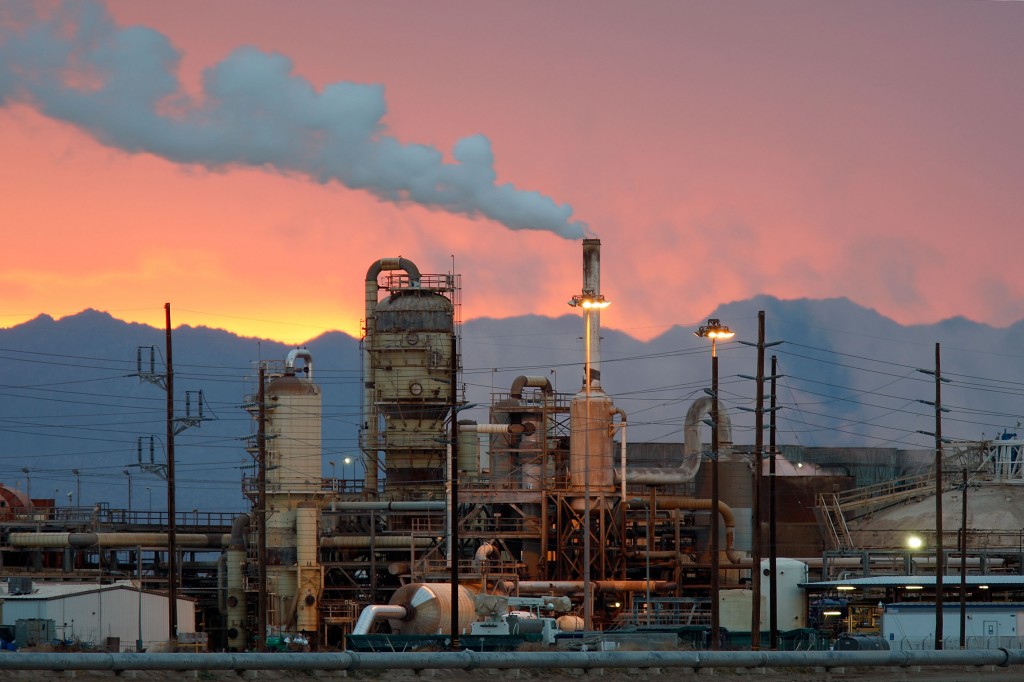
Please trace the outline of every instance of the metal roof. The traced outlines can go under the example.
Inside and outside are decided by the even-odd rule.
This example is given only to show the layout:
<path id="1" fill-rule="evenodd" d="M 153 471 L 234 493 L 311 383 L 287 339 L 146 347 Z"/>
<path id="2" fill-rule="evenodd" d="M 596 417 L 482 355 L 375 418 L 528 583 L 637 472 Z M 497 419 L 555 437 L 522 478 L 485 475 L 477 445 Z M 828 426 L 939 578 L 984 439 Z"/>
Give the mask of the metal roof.
<path id="1" fill-rule="evenodd" d="M 817 582 L 798 583 L 799 587 L 810 590 L 835 590 L 841 587 L 852 587 L 856 589 L 879 587 L 898 587 L 910 585 L 935 588 L 936 582 L 936 575 L 886 575 Z M 975 587 L 985 585 L 990 587 L 1013 588 L 1024 588 L 1024 575 L 967 575 L 965 581 L 966 585 Z M 946 575 L 943 579 L 944 590 L 960 586 L 961 579 L 959 575 Z"/>
<path id="2" fill-rule="evenodd" d="M 108 584 L 84 583 L 48 582 L 32 582 L 32 592 L 28 594 L 11 594 L 7 592 L 8 583 L 0 583 L 0 599 L 5 601 L 28 600 L 45 600 L 58 599 L 70 596 L 95 593 L 99 591 L 124 590 L 146 594 L 153 594 L 166 597 L 166 592 L 147 590 L 139 590 L 134 582 L 127 580 L 120 580 Z M 195 601 L 195 599 L 178 594 L 178 600 Z"/>

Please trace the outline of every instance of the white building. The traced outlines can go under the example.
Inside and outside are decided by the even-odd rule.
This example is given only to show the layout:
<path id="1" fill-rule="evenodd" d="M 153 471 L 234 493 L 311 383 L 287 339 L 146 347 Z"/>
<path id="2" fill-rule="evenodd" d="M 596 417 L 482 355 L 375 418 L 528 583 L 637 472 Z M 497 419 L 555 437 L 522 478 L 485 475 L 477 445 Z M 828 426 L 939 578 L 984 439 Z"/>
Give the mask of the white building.
<path id="1" fill-rule="evenodd" d="M 89 643 L 98 647 L 106 646 L 110 638 L 118 638 L 121 650 L 135 650 L 139 640 L 145 650 L 168 641 L 169 614 L 167 593 L 140 590 L 133 581 L 126 580 L 102 585 L 91 583 L 33 583 L 30 588 L 9 593 L 9 583 L 0 583 L 0 624 L 15 626 L 18 620 L 53 620 L 56 637 L 63 640 Z M 179 597 L 177 601 L 177 618 L 179 637 L 195 634 L 195 603 L 191 599 Z"/>

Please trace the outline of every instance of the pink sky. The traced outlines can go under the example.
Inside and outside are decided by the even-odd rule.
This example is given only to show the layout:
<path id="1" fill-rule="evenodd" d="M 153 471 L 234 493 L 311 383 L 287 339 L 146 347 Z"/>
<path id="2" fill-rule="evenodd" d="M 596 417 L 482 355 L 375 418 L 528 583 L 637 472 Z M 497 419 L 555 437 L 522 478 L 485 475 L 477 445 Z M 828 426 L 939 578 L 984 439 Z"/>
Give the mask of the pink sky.
<path id="1" fill-rule="evenodd" d="M 245 45 L 290 59 L 291 75 L 257 90 L 286 109 L 292 100 L 272 88 L 304 78 L 317 90 L 339 82 L 382 86 L 387 108 L 376 134 L 436 149 L 454 170 L 456 144 L 465 137 L 477 158 L 482 134 L 490 142 L 497 184 L 545 196 L 569 233 L 583 222 L 602 240 L 603 290 L 613 304 L 602 323 L 646 339 L 675 324 L 697 323 L 719 304 L 763 293 L 785 298 L 844 296 L 904 323 L 927 323 L 958 315 L 1003 327 L 1024 317 L 1024 281 L 1017 262 L 1024 205 L 1024 87 L 1024 2 L 737 2 L 463 1 L 315 2 L 118 0 L 92 15 L 114 23 L 102 36 L 122 36 L 127 26 L 143 25 L 163 35 L 181 62 L 164 62 L 174 88 L 204 105 L 203 73 Z M 497 221 L 387 200 L 333 179 L 318 181 L 294 166 L 283 170 L 248 153 L 268 140 L 242 134 L 233 148 L 241 158 L 196 159 L 221 142 L 151 145 L 134 109 L 115 97 L 84 111 L 37 78 L 57 42 L 25 38 L 31 3 L 0 0 L 0 129 L 3 247 L 0 274 L 0 326 L 10 327 L 44 312 L 59 318 L 91 306 L 122 319 L 163 326 L 163 303 L 171 302 L 175 321 L 298 343 L 333 328 L 357 335 L 363 314 L 362 283 L 369 264 L 382 257 L 405 256 L 429 274 L 456 270 L 463 275 L 463 318 L 570 314 L 564 302 L 581 288 L 580 242 L 543 229 L 510 229 Z M 56 61 L 65 91 L 103 89 L 105 73 Z M 181 103 L 165 97 L 151 114 L 158 121 L 182 115 Z M 149 74 L 122 87 L 149 88 L 157 81 Z M 140 58 L 114 64 L 131 75 Z M 109 130 L 130 131 L 131 141 L 110 138 Z M 262 74 L 241 69 L 234 76 L 258 81 Z M 143 55 L 153 33 L 130 47 Z M 309 110 L 299 106 L 287 113 L 300 121 Z M 50 2 L 34 7 L 49 17 Z"/>

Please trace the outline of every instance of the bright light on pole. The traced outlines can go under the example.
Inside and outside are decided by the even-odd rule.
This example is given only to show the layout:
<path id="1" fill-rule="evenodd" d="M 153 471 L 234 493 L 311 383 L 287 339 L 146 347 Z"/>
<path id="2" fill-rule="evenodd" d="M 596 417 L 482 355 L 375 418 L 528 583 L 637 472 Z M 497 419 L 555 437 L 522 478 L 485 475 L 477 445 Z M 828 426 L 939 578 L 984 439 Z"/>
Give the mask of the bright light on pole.
<path id="1" fill-rule="evenodd" d="M 709 319 L 707 325 L 700 327 L 694 334 L 699 337 L 710 338 L 712 342 L 711 389 L 712 406 L 711 413 L 712 432 L 711 437 L 711 506 L 709 533 L 710 572 L 711 650 L 720 649 L 719 581 L 719 425 L 718 364 L 716 345 L 718 340 L 731 338 L 735 334 L 726 326 L 722 325 L 718 319 Z"/>

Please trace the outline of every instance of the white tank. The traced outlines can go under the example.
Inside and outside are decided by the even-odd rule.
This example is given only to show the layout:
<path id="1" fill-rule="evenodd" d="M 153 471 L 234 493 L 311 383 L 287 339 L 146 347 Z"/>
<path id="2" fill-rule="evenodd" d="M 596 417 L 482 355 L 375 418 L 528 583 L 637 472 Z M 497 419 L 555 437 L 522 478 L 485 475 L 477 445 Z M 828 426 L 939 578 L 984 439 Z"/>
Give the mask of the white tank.
<path id="1" fill-rule="evenodd" d="M 807 627 L 805 593 L 798 585 L 808 582 L 808 567 L 806 563 L 791 558 L 778 558 L 776 562 L 777 568 L 777 589 L 778 601 L 777 618 L 778 630 L 783 631 Z M 762 621 L 762 629 L 767 629 L 770 623 L 770 584 L 769 561 L 764 559 L 761 563 L 761 592 L 763 596 Z"/>
<path id="2" fill-rule="evenodd" d="M 312 362 L 309 352 L 300 350 L 289 353 L 284 374 L 271 380 L 266 387 L 267 421 L 266 429 L 268 446 L 267 459 L 267 479 L 268 491 L 319 491 L 321 482 L 321 422 L 322 402 L 320 389 L 312 380 Z M 303 358 L 306 364 L 297 370 L 294 363 L 297 358 Z"/>

